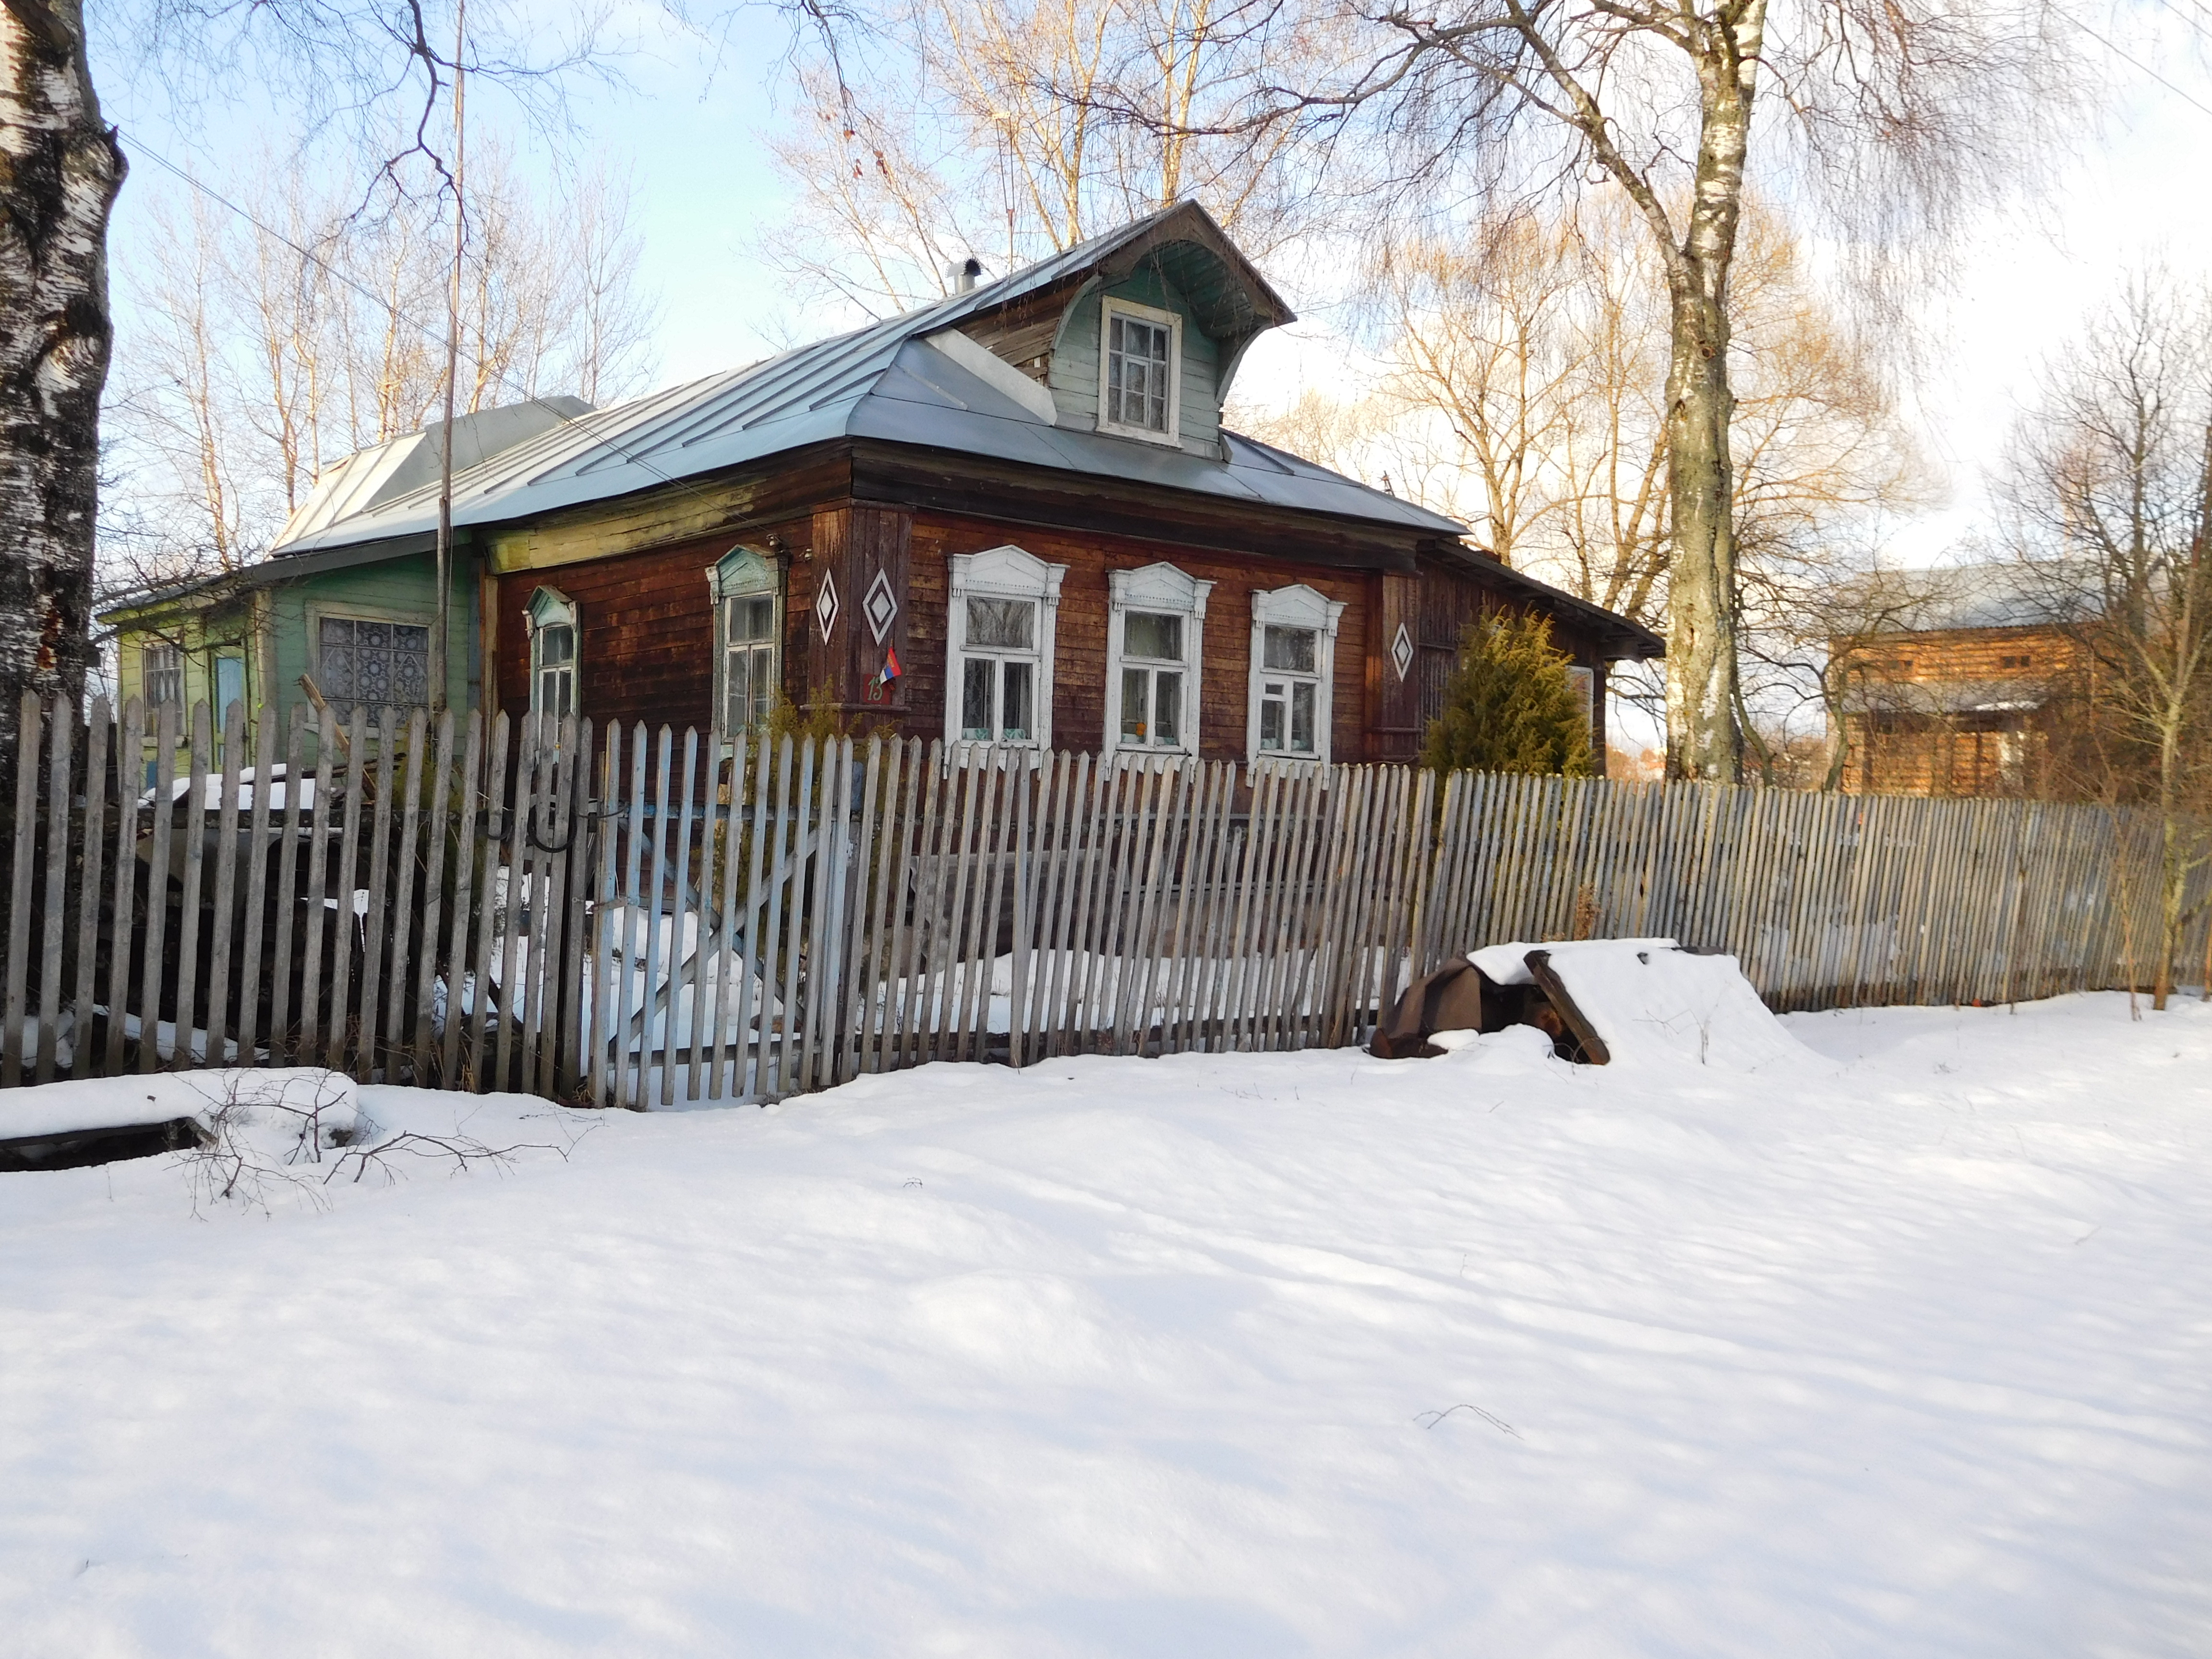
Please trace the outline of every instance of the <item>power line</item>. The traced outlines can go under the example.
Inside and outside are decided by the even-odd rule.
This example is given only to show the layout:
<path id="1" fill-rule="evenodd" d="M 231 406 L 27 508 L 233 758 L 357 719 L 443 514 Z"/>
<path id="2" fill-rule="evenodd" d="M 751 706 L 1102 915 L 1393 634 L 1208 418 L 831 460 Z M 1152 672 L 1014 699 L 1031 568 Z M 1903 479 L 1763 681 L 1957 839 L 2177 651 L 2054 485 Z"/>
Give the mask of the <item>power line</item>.
<path id="1" fill-rule="evenodd" d="M 2053 8 L 2057 15 L 2123 59 L 2203 112 L 2212 116 L 2212 106 L 2203 102 L 2145 63 L 2063 9 Z"/>
<path id="2" fill-rule="evenodd" d="M 372 301 L 397 324 L 413 329 L 434 344 L 444 344 L 444 333 L 404 313 L 395 303 L 347 273 L 317 252 L 297 242 L 264 222 L 246 208 L 208 185 L 135 137 L 127 142 L 131 151 L 151 160 L 197 191 L 320 269 L 332 279 Z M 592 426 L 590 416 L 578 416 L 562 410 L 540 395 L 506 384 L 504 389 L 519 392 L 525 401 L 551 412 L 561 423 L 579 428 L 596 447 L 606 448 L 665 483 L 683 489 L 710 505 L 718 505 L 712 497 L 684 478 L 672 476 Z"/>

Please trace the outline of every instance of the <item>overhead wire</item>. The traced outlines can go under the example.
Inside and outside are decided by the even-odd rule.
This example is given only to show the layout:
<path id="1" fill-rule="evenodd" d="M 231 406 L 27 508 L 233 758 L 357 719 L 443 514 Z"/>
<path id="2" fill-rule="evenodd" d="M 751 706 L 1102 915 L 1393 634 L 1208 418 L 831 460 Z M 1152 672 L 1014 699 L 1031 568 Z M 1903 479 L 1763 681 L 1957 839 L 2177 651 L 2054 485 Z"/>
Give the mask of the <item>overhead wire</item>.
<path id="1" fill-rule="evenodd" d="M 444 331 L 404 313 L 398 305 L 348 273 L 320 254 L 269 225 L 247 209 L 209 185 L 136 137 L 125 140 L 128 151 L 149 158 L 210 201 L 238 216 L 258 231 L 313 264 L 334 280 L 370 301 L 398 324 L 415 330 L 434 343 L 444 344 Z M 684 478 L 668 473 L 592 426 L 592 416 L 609 411 L 597 410 L 579 416 L 558 407 L 544 396 L 507 384 L 504 388 L 519 392 L 526 403 L 545 410 L 563 424 L 579 428 L 596 447 L 606 449 L 672 488 L 680 489 L 714 507 L 722 503 Z"/>

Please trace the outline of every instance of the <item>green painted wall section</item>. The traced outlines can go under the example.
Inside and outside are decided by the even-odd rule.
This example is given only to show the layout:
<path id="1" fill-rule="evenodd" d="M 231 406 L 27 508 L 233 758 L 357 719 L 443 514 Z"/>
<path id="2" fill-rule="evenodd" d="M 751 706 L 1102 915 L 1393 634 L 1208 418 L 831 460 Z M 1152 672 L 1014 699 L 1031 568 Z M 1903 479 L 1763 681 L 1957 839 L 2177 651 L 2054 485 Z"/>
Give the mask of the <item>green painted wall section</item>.
<path id="1" fill-rule="evenodd" d="M 308 701 L 299 683 L 301 674 L 317 672 L 319 622 L 325 615 L 430 626 L 434 620 L 434 556 L 424 554 L 305 576 L 296 580 L 117 616 L 118 700 L 144 696 L 143 648 L 150 641 L 167 640 L 185 648 L 185 705 L 215 699 L 219 657 L 240 658 L 250 716 L 272 703 L 283 720 Z M 457 713 L 482 706 L 477 573 L 473 556 L 453 562 L 447 659 L 448 684 Z"/>
<path id="2" fill-rule="evenodd" d="M 1217 459 L 1219 454 L 1220 354 L 1217 343 L 1202 330 L 1183 295 L 1155 270 L 1145 270 L 1120 283 L 1085 293 L 1073 305 L 1054 349 L 1049 378 L 1060 424 L 1079 430 L 1096 430 L 1100 404 L 1100 321 L 1103 299 L 1109 296 L 1173 313 L 1182 318 L 1178 417 L 1180 447 L 1191 453 Z"/>

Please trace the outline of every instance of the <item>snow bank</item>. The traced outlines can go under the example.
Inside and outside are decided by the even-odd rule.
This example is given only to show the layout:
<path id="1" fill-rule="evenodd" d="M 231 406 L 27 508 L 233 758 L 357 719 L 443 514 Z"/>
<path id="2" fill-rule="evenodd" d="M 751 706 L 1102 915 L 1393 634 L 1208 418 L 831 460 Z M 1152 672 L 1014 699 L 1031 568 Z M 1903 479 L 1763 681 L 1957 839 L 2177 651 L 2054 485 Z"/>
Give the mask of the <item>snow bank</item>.
<path id="1" fill-rule="evenodd" d="M 163 1123 L 189 1117 L 208 1127 L 222 1112 L 279 1156 L 298 1138 L 291 1129 L 306 1116 L 320 1115 L 332 1128 L 349 1132 L 355 1126 L 356 1085 L 341 1074 L 315 1068 L 258 1070 L 240 1068 L 79 1080 L 0 1091 L 0 1139 Z"/>
<path id="2" fill-rule="evenodd" d="M 2203 1659 L 2212 1605 L 2212 1193 L 2204 1177 L 2212 1012 L 2195 1003 L 2131 1024 L 2124 996 L 2002 1010 L 1897 1010 L 1790 1018 L 1821 1060 L 1747 1077 L 1720 1067 L 1571 1067 L 1529 1030 L 1497 1034 L 1419 1065 L 1340 1051 L 922 1067 L 766 1110 L 588 1115 L 517 1098 L 355 1091 L 386 1131 L 441 1125 L 494 1145 L 580 1143 L 392 1182 L 334 1183 L 325 1206 L 192 1207 L 174 1159 L 0 1180 L 0 1647 L 6 1656 L 654 1655 L 1073 1659 L 1452 1656 Z"/>

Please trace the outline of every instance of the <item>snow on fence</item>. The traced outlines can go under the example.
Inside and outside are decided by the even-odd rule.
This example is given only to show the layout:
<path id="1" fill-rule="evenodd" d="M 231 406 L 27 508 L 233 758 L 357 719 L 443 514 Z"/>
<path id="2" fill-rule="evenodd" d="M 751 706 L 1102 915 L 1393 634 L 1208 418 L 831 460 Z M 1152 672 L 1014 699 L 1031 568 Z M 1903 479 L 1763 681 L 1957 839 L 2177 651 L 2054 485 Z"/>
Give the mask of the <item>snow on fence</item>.
<path id="1" fill-rule="evenodd" d="M 1734 953 L 1771 1006 L 2004 1000 L 2148 980 L 2156 933 L 2157 824 L 2139 814 L 2038 803 L 1806 794 L 1697 784 L 1630 785 L 1364 766 L 1254 768 L 1181 758 L 1133 761 L 885 740 L 747 738 L 391 709 L 280 718 L 209 714 L 94 702 L 88 720 L 26 702 L 0 930 L 0 1085 L 211 1065 L 321 1063 L 368 1079 L 632 1105 L 783 1097 L 927 1060 L 1349 1045 L 1364 1041 L 1401 986 L 1452 953 L 1514 939 L 1659 934 Z M 2190 974 L 2207 950 L 2203 894 L 2179 971 Z"/>

